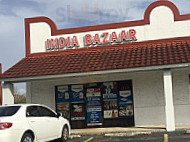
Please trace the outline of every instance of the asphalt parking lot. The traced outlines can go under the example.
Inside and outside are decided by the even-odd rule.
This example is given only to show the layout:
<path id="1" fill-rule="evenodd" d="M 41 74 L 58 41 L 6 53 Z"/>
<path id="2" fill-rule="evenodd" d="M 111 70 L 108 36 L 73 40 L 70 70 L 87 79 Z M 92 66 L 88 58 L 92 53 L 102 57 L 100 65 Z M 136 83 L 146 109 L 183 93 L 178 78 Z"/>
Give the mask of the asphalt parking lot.
<path id="1" fill-rule="evenodd" d="M 78 137 L 72 138 L 74 139 L 69 139 L 68 142 L 127 142 L 125 141 L 130 142 L 190 142 L 190 134 L 185 134 L 185 131 L 178 131 L 180 132 L 166 133 L 158 133 L 146 134 L 135 136 L 125 136 L 121 135 L 115 136 L 116 135 L 111 136 L 107 135 L 107 137 L 105 134 L 101 135 L 89 135 Z"/>

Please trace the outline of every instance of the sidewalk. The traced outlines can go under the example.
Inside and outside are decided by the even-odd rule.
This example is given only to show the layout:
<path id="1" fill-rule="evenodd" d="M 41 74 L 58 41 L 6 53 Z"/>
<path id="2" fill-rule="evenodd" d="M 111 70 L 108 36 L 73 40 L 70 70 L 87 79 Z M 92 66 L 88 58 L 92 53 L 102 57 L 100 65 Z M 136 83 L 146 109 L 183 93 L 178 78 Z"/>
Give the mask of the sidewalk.
<path id="1" fill-rule="evenodd" d="M 101 128 L 95 128 L 79 129 L 72 129 L 71 131 L 71 135 L 103 135 L 101 134 L 109 135 L 115 133 L 120 134 L 118 133 L 127 134 L 129 136 L 137 135 L 142 134 L 147 134 L 163 132 L 167 132 L 165 128 L 165 126 L 144 126 L 140 127 L 126 127 L 128 128 L 122 127 L 117 127 Z M 176 126 L 176 131 L 186 131 L 190 130 L 190 125 L 178 125 L 180 126 Z"/>

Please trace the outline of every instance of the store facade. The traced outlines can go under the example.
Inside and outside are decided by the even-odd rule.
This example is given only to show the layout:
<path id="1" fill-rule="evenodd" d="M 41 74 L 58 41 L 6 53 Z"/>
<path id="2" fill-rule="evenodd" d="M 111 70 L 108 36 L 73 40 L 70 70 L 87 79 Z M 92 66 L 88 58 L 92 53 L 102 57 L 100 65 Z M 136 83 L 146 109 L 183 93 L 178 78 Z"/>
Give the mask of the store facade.
<path id="1" fill-rule="evenodd" d="M 71 120 L 72 128 L 84 127 L 82 128 L 88 127 L 101 126 L 107 127 L 114 126 L 134 126 L 134 118 L 132 88 L 132 84 L 131 80 L 127 80 L 129 81 L 111 82 L 97 83 L 93 83 L 82 85 L 56 86 L 56 108 L 57 112 L 63 113 L 63 116 Z"/>
<path id="2" fill-rule="evenodd" d="M 2 104 L 10 104 L 12 99 L 13 89 L 12 83 L 19 82 L 26 82 L 27 86 L 27 103 L 40 103 L 45 104 L 57 111 L 62 113 L 65 117 L 69 119 L 73 128 L 102 127 L 108 127 L 121 126 L 119 127 L 164 125 L 168 131 L 175 131 L 175 125 L 186 124 L 190 124 L 190 110 L 189 112 L 190 102 L 189 78 L 190 70 L 190 15 L 180 15 L 179 11 L 175 5 L 168 1 L 158 1 L 151 4 L 145 12 L 143 20 L 78 28 L 58 30 L 53 21 L 46 17 L 29 18 L 25 19 L 26 57 L 1 75 L 2 87 Z"/>

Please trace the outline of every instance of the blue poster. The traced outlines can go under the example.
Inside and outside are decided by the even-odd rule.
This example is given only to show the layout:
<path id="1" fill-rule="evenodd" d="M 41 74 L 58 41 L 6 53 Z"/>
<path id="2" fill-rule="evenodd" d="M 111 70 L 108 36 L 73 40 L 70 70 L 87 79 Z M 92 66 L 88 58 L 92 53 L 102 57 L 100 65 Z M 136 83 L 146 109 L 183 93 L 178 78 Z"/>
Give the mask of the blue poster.
<path id="1" fill-rule="evenodd" d="M 101 89 L 99 88 L 88 88 L 86 92 L 87 106 L 87 125 L 90 126 L 95 126 L 102 125 L 102 113 L 101 98 Z"/>
<path id="2" fill-rule="evenodd" d="M 133 117 L 134 115 L 133 102 L 133 98 L 131 90 L 123 90 L 125 91 L 120 91 L 119 94 L 119 117 Z"/>
<path id="3" fill-rule="evenodd" d="M 62 113 L 62 116 L 65 118 L 69 119 L 70 117 L 70 104 L 69 102 L 70 100 L 68 86 L 57 86 L 56 89 L 56 109 L 58 113 Z"/>
<path id="4" fill-rule="evenodd" d="M 117 86 L 116 82 L 107 82 L 103 83 L 103 90 L 102 88 L 103 100 L 106 101 L 116 99 L 117 99 Z"/>
<path id="5" fill-rule="evenodd" d="M 94 106 L 100 106 L 101 104 L 101 98 L 99 97 L 93 97 L 91 98 L 85 98 L 87 99 L 87 103 L 88 107 L 89 105 Z"/>
<path id="6" fill-rule="evenodd" d="M 84 102 L 84 90 L 83 85 L 71 85 L 71 93 L 70 91 L 71 97 L 71 102 L 74 103 L 79 103 Z"/>
<path id="7" fill-rule="evenodd" d="M 102 110 L 101 106 L 89 106 L 87 109 L 87 125 L 89 126 L 93 126 L 102 125 Z"/>
<path id="8" fill-rule="evenodd" d="M 68 86 L 57 86 L 56 89 L 56 103 L 70 102 L 68 101 L 70 100 L 69 95 Z"/>
<path id="9" fill-rule="evenodd" d="M 120 91 L 119 94 L 119 106 L 123 106 L 132 105 L 133 103 L 133 97 L 131 91 L 132 90 L 127 90 L 123 91 Z"/>
<path id="10" fill-rule="evenodd" d="M 87 105 L 90 106 L 90 105 L 93 106 L 101 106 L 101 92 L 100 88 L 89 88 L 88 90 L 87 88 L 86 95 Z"/>

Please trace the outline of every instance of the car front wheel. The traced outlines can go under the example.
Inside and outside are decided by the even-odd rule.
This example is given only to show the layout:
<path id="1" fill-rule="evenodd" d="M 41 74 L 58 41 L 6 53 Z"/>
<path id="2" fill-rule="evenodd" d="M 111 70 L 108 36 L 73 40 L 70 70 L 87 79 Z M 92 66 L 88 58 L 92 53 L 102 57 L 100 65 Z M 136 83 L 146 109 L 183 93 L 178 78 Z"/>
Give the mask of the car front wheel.
<path id="1" fill-rule="evenodd" d="M 22 142 L 33 142 L 34 140 L 34 139 L 30 133 L 25 133 L 22 138 L 21 141 Z"/>
<path id="2" fill-rule="evenodd" d="M 63 130 L 62 131 L 62 135 L 61 140 L 62 142 L 66 142 L 68 140 L 69 136 L 69 131 L 67 126 L 64 126 Z"/>

